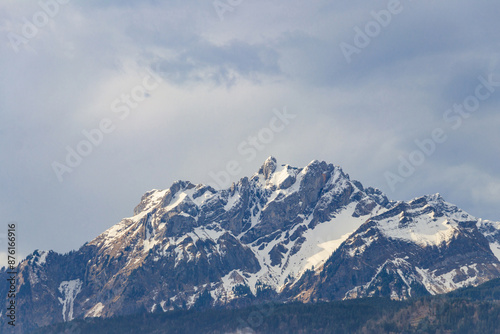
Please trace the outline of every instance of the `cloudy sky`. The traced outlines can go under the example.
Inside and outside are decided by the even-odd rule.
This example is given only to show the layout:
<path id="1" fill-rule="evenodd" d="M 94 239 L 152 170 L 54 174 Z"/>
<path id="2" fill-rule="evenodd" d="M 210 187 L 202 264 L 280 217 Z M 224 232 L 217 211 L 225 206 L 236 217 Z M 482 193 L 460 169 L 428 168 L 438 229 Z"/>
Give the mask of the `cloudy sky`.
<path id="1" fill-rule="evenodd" d="M 315 158 L 339 165 L 353 178 L 382 190 L 393 200 L 407 200 L 425 194 L 440 192 L 444 198 L 478 217 L 500 221 L 500 117 L 498 110 L 500 103 L 500 3 L 493 1 L 328 1 L 196 0 L 144 1 L 118 0 L 102 1 L 52 0 L 32 1 L 0 0 L 0 144 L 0 209 L 5 235 L 8 222 L 18 222 L 18 256 L 24 256 L 36 249 L 53 249 L 62 253 L 77 248 L 131 213 L 145 191 L 169 187 L 176 180 L 218 184 L 230 173 L 231 182 L 255 172 L 269 155 L 275 156 L 279 162 L 303 167 Z M 1 263 L 5 263 L 6 238 L 1 239 Z"/>

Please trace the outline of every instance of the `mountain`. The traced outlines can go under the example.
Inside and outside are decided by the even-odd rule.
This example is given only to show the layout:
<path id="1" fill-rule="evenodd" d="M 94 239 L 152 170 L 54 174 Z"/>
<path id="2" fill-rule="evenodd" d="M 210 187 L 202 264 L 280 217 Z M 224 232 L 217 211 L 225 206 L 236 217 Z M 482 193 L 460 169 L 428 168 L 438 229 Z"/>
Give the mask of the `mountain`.
<path id="1" fill-rule="evenodd" d="M 303 169 L 279 164 L 271 156 L 251 178 L 245 177 L 228 189 L 216 190 L 209 186 L 182 181 L 175 182 L 169 189 L 148 191 L 141 199 L 132 217 L 124 219 L 76 251 L 65 254 L 36 251 L 19 264 L 17 292 L 17 331 L 24 332 L 33 328 L 74 319 L 127 315 L 144 312 L 164 312 L 180 309 L 199 309 L 215 307 L 240 307 L 267 302 L 312 302 L 375 296 L 403 299 L 413 296 L 444 293 L 469 285 L 477 285 L 500 276 L 500 224 L 475 218 L 436 195 L 421 197 L 408 202 L 391 201 L 380 190 L 363 186 L 360 182 L 353 180 L 339 167 L 325 162 L 313 161 Z M 7 301 L 7 286 L 0 286 L 0 297 Z M 7 270 L 1 269 L 0 274 L 2 281 L 8 278 Z"/>
<path id="2" fill-rule="evenodd" d="M 403 301 L 395 301 L 385 298 L 368 298 L 340 301 L 305 304 L 301 303 L 269 304 L 233 309 L 222 308 L 218 309 L 179 311 L 107 318 L 93 318 L 56 324 L 36 330 L 34 334 L 87 333 L 97 334 L 154 333 L 186 333 L 195 334 L 240 333 L 264 334 L 273 333 L 326 333 L 330 334 L 359 333 L 475 333 L 479 334 L 500 333 L 500 279 L 495 279 L 476 287 L 459 289 L 447 294 L 436 296 L 413 298 Z"/>

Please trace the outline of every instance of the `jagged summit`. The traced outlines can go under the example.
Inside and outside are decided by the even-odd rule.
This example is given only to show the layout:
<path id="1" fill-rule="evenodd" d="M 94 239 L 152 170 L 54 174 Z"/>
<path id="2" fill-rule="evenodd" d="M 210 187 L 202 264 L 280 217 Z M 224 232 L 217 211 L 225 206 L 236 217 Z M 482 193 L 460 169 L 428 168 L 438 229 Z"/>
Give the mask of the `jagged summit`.
<path id="1" fill-rule="evenodd" d="M 408 202 L 410 203 L 422 201 L 429 202 L 441 203 L 446 202 L 444 198 L 438 193 L 434 193 L 436 194 L 432 194 L 420 196 L 413 199 Z"/>
<path id="2" fill-rule="evenodd" d="M 35 252 L 19 265 L 19 318 L 23 319 L 21 330 L 74 318 L 114 316 L 146 311 L 150 312 L 213 306 L 232 306 L 271 301 L 313 301 L 378 296 L 402 299 L 413 296 L 446 292 L 470 284 L 474 285 L 500 276 L 500 223 L 479 220 L 446 201 L 438 194 L 419 197 L 407 202 L 390 200 L 383 192 L 351 179 L 339 166 L 316 160 L 301 168 L 278 164 L 274 157 L 269 157 L 255 175 L 242 178 L 227 189 L 216 190 L 210 186 L 177 180 L 168 189 L 148 191 L 134 210 L 134 215 L 113 226 L 75 252 L 63 255 L 52 252 Z M 5 299 L 7 291 L 0 285 L 0 296 Z M 5 270 L 0 272 L 0 279 L 7 279 Z"/>
<path id="3" fill-rule="evenodd" d="M 266 159 L 266 160 L 260 169 L 259 168 L 258 174 L 263 175 L 266 180 L 276 171 L 277 165 L 277 161 L 275 157 L 271 156 L 270 157 Z"/>

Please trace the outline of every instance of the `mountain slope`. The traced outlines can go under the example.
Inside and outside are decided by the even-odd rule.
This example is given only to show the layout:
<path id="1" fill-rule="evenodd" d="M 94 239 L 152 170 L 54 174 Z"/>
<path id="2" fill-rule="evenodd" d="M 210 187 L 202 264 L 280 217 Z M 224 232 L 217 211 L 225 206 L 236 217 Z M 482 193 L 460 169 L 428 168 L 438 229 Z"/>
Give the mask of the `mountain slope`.
<path id="1" fill-rule="evenodd" d="M 498 229 L 498 224 L 478 220 L 453 205 L 447 203 L 438 195 L 421 197 L 406 203 L 402 201 L 386 212 L 370 218 L 342 244 L 325 264 L 321 272 L 310 272 L 301 277 L 300 281 L 286 289 L 285 294 L 299 300 L 306 301 L 356 298 L 370 296 L 389 296 L 394 299 L 403 299 L 413 296 L 444 293 L 469 285 L 476 285 L 500 276 L 500 263 L 494 252 L 498 238 L 498 234 L 486 232 Z"/>
<path id="2" fill-rule="evenodd" d="M 152 190 L 143 196 L 132 217 L 124 219 L 75 252 L 63 255 L 52 252 L 35 252 L 19 265 L 18 308 L 21 330 L 79 318 L 108 317 L 135 313 L 218 306 L 241 306 L 268 301 L 311 301 L 380 296 L 402 299 L 415 295 L 443 293 L 470 284 L 476 285 L 500 275 L 500 265 L 497 248 L 500 244 L 500 224 L 476 219 L 436 195 L 419 198 L 407 203 L 391 201 L 377 189 L 366 188 L 343 172 L 341 168 L 324 162 L 314 161 L 304 168 L 280 166 L 273 157 L 267 159 L 258 172 L 250 178 L 245 177 L 227 189 L 218 191 L 208 186 L 179 181 L 166 190 Z M 0 288 L 0 297 L 5 298 L 7 290 Z M 0 274 L 2 280 L 6 274 L 4 269 Z"/>
<path id="3" fill-rule="evenodd" d="M 68 333 L 135 333 L 139 332 L 150 333 L 324 333 L 446 333 L 500 333 L 500 278 L 473 288 L 460 289 L 451 293 L 434 297 L 414 298 L 404 301 L 393 301 L 383 298 L 374 298 L 311 304 L 291 303 L 276 305 L 271 304 L 255 306 L 239 309 L 214 309 L 202 311 L 179 311 L 162 314 L 158 313 L 106 319 L 93 319 L 79 320 L 51 326 L 37 330 L 35 334 Z"/>

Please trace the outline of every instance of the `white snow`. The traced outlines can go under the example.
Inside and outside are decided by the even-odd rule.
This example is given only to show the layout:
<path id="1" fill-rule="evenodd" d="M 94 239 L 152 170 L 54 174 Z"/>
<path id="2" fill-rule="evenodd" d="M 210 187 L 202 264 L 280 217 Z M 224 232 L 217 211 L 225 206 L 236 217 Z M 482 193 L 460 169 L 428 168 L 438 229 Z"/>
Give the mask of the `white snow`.
<path id="1" fill-rule="evenodd" d="M 132 217 L 128 219 L 135 222 L 138 222 L 147 215 L 150 210 L 159 205 L 162 201 L 164 197 L 169 190 L 170 189 L 162 190 L 158 190 L 154 189 L 150 191 L 150 195 L 140 203 L 146 202 L 147 205 L 143 208 L 141 212 L 138 213 Z"/>
<path id="2" fill-rule="evenodd" d="M 490 248 L 492 252 L 500 262 L 500 242 L 492 242 L 494 243 L 490 243 Z"/>
<path id="3" fill-rule="evenodd" d="M 464 287 L 471 285 L 477 285 L 478 281 L 478 275 L 477 264 L 473 264 L 468 266 L 464 266 L 459 269 L 454 269 L 447 273 L 437 276 L 432 272 L 428 269 L 423 269 L 415 266 L 416 271 L 420 274 L 422 278 L 422 282 L 428 291 L 432 294 L 440 294 L 449 292 L 459 288 Z M 454 280 L 459 271 L 466 274 L 472 271 L 476 273 L 476 275 L 470 277 L 465 280 L 459 282 L 455 282 Z"/>
<path id="4" fill-rule="evenodd" d="M 73 307 L 76 296 L 80 293 L 82 285 L 82 281 L 79 279 L 69 281 L 64 281 L 60 284 L 59 288 L 59 292 L 63 295 L 63 298 L 58 298 L 59 302 L 63 305 L 62 313 L 64 322 L 73 320 Z"/>
<path id="5" fill-rule="evenodd" d="M 271 266 L 271 260 L 268 252 L 276 245 L 285 240 L 284 235 L 268 243 L 263 250 L 258 250 L 259 246 L 252 244 L 251 247 L 261 266 L 261 270 L 258 273 L 252 274 L 246 280 L 255 294 L 255 286 L 259 281 L 272 287 L 279 291 L 287 282 L 290 277 L 295 279 L 301 276 L 306 270 L 314 268 L 316 270 L 320 268 L 324 263 L 333 253 L 368 217 L 352 217 L 356 204 L 353 203 L 343 209 L 330 220 L 326 222 L 320 223 L 313 229 L 308 229 L 303 233 L 304 241 L 299 251 L 295 254 L 290 256 L 289 253 L 298 239 L 284 246 L 288 249 L 284 257 L 280 266 Z M 311 222 L 312 216 L 310 216 L 302 223 L 293 228 L 290 232 L 290 235 L 301 226 L 306 226 Z"/>
<path id="6" fill-rule="evenodd" d="M 229 197 L 228 200 L 228 201 L 224 208 L 225 211 L 229 211 L 232 207 L 233 208 L 236 203 L 238 203 L 241 197 L 239 193 L 235 193 L 234 196 Z"/>
<path id="7" fill-rule="evenodd" d="M 100 302 L 95 305 L 86 313 L 85 318 L 87 318 L 100 317 L 104 308 L 104 305 Z"/>
<path id="8" fill-rule="evenodd" d="M 148 253 L 150 249 L 151 249 L 157 244 L 161 241 L 159 240 L 155 240 L 155 231 L 153 226 L 152 225 L 152 220 L 153 220 L 152 216 L 149 216 L 148 220 L 145 226 L 145 233 L 146 231 L 145 239 L 143 242 L 143 251 L 144 253 Z"/>
<path id="9" fill-rule="evenodd" d="M 350 232 L 343 235 L 338 239 L 333 240 L 318 244 L 317 246 L 323 249 L 323 250 L 315 254 L 307 259 L 307 263 L 305 264 L 304 268 L 318 268 L 318 266 L 324 263 L 333 253 L 353 232 Z"/>
<path id="10" fill-rule="evenodd" d="M 377 227 L 387 236 L 394 238 L 408 240 L 422 246 L 438 245 L 451 239 L 458 231 L 457 229 L 458 223 L 453 220 L 449 220 L 446 216 L 442 217 L 434 217 L 432 213 L 424 215 L 420 215 L 411 218 L 413 221 L 404 226 L 400 226 L 400 220 L 403 219 L 403 215 L 386 219 L 379 222 Z"/>
<path id="11" fill-rule="evenodd" d="M 210 292 L 213 298 L 224 302 L 228 302 L 235 298 L 234 292 L 232 288 L 240 284 L 244 284 L 248 285 L 248 281 L 244 278 L 240 270 L 233 270 L 225 276 L 221 278 L 221 284 L 215 289 Z M 237 279 L 235 279 L 240 277 L 241 281 Z"/>
<path id="12" fill-rule="evenodd" d="M 215 196 L 217 196 L 209 191 L 204 191 L 206 192 L 202 195 L 196 198 L 193 197 L 195 191 L 196 191 L 200 188 L 198 187 L 191 189 L 186 191 L 186 192 L 189 196 L 193 202 L 193 203 L 199 207 L 200 207 Z"/>
<path id="13" fill-rule="evenodd" d="M 425 247 L 431 245 L 440 245 L 441 243 L 450 241 L 458 232 L 460 222 L 469 221 L 475 221 L 476 218 L 461 210 L 455 206 L 442 200 L 438 194 L 426 197 L 428 204 L 422 208 L 406 211 L 406 216 L 412 221 L 400 227 L 400 221 L 405 217 L 405 213 L 401 212 L 400 217 L 392 217 L 378 222 L 378 228 L 386 235 L 393 238 L 402 239 L 410 241 Z M 440 207 L 447 212 L 441 217 L 436 217 L 433 212 L 425 214 L 422 211 L 426 209 L 430 206 Z M 477 224 L 479 228 L 482 224 L 488 224 L 497 230 L 500 229 L 500 223 L 495 223 L 479 219 Z M 495 245 L 489 244 L 494 254 L 497 249 Z"/>
<path id="14" fill-rule="evenodd" d="M 221 229 L 214 226 L 204 226 L 200 227 L 196 227 L 193 232 L 188 234 L 195 240 L 198 239 L 205 240 L 209 239 L 215 242 L 227 231 Z M 209 227 L 213 227 L 214 228 L 209 228 Z"/>
<path id="15" fill-rule="evenodd" d="M 300 170 L 293 168 L 288 165 L 283 165 L 277 167 L 275 171 L 269 176 L 268 180 L 265 180 L 264 176 L 260 174 L 254 174 L 252 178 L 257 178 L 257 182 L 259 186 L 265 189 L 269 189 L 274 187 L 279 188 L 284 181 L 290 176 L 295 176 L 296 180 L 294 184 L 290 187 L 286 189 L 281 189 L 276 191 L 272 193 L 268 201 L 273 200 L 280 194 L 288 195 L 295 192 L 299 190 L 303 178 L 306 173 L 307 169 Z"/>
<path id="16" fill-rule="evenodd" d="M 284 165 L 277 168 L 275 171 L 270 177 L 267 183 L 268 187 L 274 185 L 279 188 L 282 183 L 290 176 L 295 176 L 296 172 L 287 165 Z"/>
<path id="17" fill-rule="evenodd" d="M 399 269 L 396 270 L 398 274 L 401 278 L 407 287 L 408 289 L 408 296 L 412 297 L 411 292 L 411 286 L 412 280 L 410 281 L 407 279 L 401 269 L 397 268 Z"/>
<path id="18" fill-rule="evenodd" d="M 40 254 L 40 258 L 39 256 L 38 263 L 36 263 L 40 266 L 41 266 L 46 263 L 47 254 L 48 256 L 49 252 L 47 251 L 41 251 Z"/>
<path id="19" fill-rule="evenodd" d="M 173 209 L 183 202 L 188 196 L 186 193 L 187 192 L 180 192 L 179 194 L 178 192 L 172 200 L 170 204 L 166 207 L 166 211 L 169 211 Z"/>
<path id="20" fill-rule="evenodd" d="M 169 189 L 161 190 L 154 189 L 150 191 L 152 192 L 145 201 L 147 201 L 147 204 L 142 211 L 142 212 L 146 212 L 150 210 L 159 204 L 160 204 Z"/>
<path id="21" fill-rule="evenodd" d="M 192 294 L 192 295 L 188 297 L 188 301 L 187 301 L 186 305 L 188 309 L 192 307 L 195 304 L 196 298 L 198 295 L 196 294 Z"/>
<path id="22" fill-rule="evenodd" d="M 298 253 L 293 256 L 290 260 L 291 267 L 286 272 L 290 272 L 295 269 L 296 274 L 302 274 L 306 269 L 311 269 L 313 265 L 315 269 L 322 265 L 345 240 L 368 219 L 366 216 L 356 218 L 351 216 L 355 209 L 356 203 L 352 203 L 334 217 L 330 221 L 318 224 L 314 229 L 307 230 L 303 235 L 306 239 Z"/>
<path id="23" fill-rule="evenodd" d="M 176 268 L 180 262 L 184 259 L 184 249 L 183 245 L 179 245 L 174 249 L 175 259 L 175 263 L 174 268 Z"/>
<path id="24" fill-rule="evenodd" d="M 285 253 L 281 265 L 271 266 L 269 251 L 277 244 L 284 241 L 284 235 L 266 244 L 264 249 L 259 251 L 257 245 L 250 245 L 261 266 L 261 270 L 247 279 L 251 289 L 255 292 L 255 284 L 259 281 L 279 290 L 286 284 L 289 278 L 296 279 L 307 270 L 313 268 L 318 269 L 347 238 L 369 218 L 368 216 L 355 218 L 351 216 L 355 210 L 356 202 L 344 208 L 328 221 L 319 224 L 313 229 L 308 228 L 303 234 L 305 240 L 297 253 L 293 255 L 289 254 L 297 240 L 286 245 L 287 253 Z M 300 185 L 304 176 L 307 172 L 308 168 L 301 171 L 295 170 L 289 171 L 285 165 L 270 177 L 271 183 L 278 184 L 288 177 L 289 173 L 297 173 L 295 183 L 286 190 L 275 190 L 268 198 L 268 202 L 276 199 L 280 194 L 284 198 L 300 189 Z M 345 182 L 338 182 L 341 176 L 340 169 L 336 167 L 333 177 L 329 180 L 329 185 L 335 185 L 327 196 L 333 196 L 345 186 Z M 290 235 L 294 233 L 297 228 L 308 225 L 313 217 L 301 217 L 306 220 L 292 229 Z M 258 223 L 258 217 L 252 216 L 252 227 Z M 325 205 L 330 201 L 325 197 Z M 375 208 L 375 212 L 381 208 Z"/>
<path id="25" fill-rule="evenodd" d="M 159 242 L 153 239 L 147 239 L 143 241 L 143 245 L 144 245 L 143 251 L 144 253 L 148 253 L 150 249 L 152 249 L 155 245 L 159 243 Z"/>
<path id="26" fill-rule="evenodd" d="M 108 229 L 99 236 L 92 241 L 91 244 L 101 243 L 104 248 L 111 246 L 115 240 L 120 238 L 120 237 L 128 232 L 130 228 L 134 227 L 134 220 L 128 219 L 123 219 L 122 221 Z M 145 213 L 142 214 L 145 215 Z"/>
<path id="27" fill-rule="evenodd" d="M 119 232 L 121 232 L 123 229 L 125 224 L 123 223 L 125 222 L 121 222 L 113 226 L 104 232 L 103 235 L 104 235 L 108 238 L 110 238 L 110 239 L 115 237 L 118 236 Z"/>

